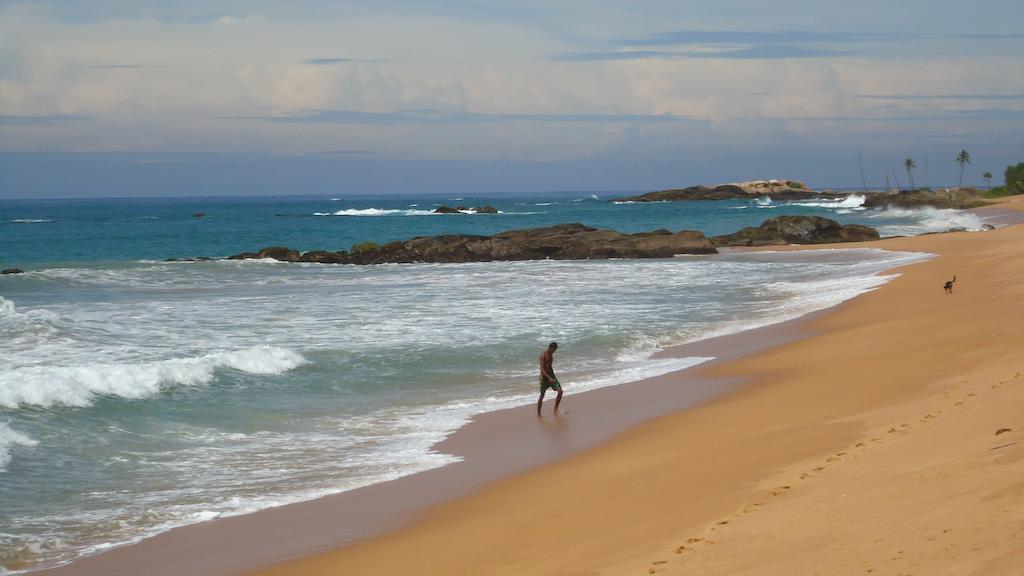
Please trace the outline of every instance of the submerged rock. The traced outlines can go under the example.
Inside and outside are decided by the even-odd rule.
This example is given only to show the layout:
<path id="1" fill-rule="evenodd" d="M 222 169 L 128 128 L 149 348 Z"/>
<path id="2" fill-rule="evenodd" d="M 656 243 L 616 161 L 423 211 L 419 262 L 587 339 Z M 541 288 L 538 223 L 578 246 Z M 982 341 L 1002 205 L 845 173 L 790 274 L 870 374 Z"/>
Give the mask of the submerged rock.
<path id="1" fill-rule="evenodd" d="M 24 273 L 24 271 L 20 269 L 16 268 L 9 268 L 7 269 L 3 269 L 0 273 L 1 274 L 5 275 L 12 274 L 20 274 Z"/>
<path id="2" fill-rule="evenodd" d="M 866 226 L 854 224 L 842 225 L 833 220 L 816 216 L 800 216 L 786 215 L 768 219 L 758 227 L 749 227 L 732 234 L 713 237 L 709 240 L 716 246 L 744 246 L 857 242 L 880 239 L 876 229 Z"/>

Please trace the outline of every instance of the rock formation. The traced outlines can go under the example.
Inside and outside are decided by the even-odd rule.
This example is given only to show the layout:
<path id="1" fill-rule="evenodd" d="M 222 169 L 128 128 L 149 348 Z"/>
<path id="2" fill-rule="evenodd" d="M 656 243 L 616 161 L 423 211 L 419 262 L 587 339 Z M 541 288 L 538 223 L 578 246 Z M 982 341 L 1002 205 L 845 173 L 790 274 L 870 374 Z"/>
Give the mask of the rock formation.
<path id="1" fill-rule="evenodd" d="M 883 208 L 889 206 L 908 208 L 930 207 L 952 209 L 967 209 L 987 205 L 980 191 L 970 188 L 951 188 L 943 190 L 913 190 L 888 193 L 873 193 L 866 196 L 863 206 L 871 208 L 876 207 Z"/>
<path id="2" fill-rule="evenodd" d="M 268 247 L 256 252 L 247 252 L 228 257 L 231 259 L 273 258 L 279 261 L 366 264 L 424 262 L 441 263 L 554 259 L 565 260 L 621 258 L 664 258 L 679 254 L 712 254 L 717 252 L 701 232 L 686 230 L 674 233 L 664 230 L 633 234 L 625 234 L 610 230 L 598 229 L 578 224 L 563 224 L 551 227 L 509 231 L 492 236 L 448 235 L 421 237 L 379 245 L 368 243 L 356 244 L 351 252 L 312 251 L 301 254 L 297 251 L 282 247 Z"/>
<path id="3" fill-rule="evenodd" d="M 465 206 L 461 206 L 453 207 L 445 205 L 441 205 L 433 210 L 434 213 L 443 214 L 454 214 L 477 213 L 481 213 L 494 214 L 499 213 L 497 209 L 491 206 L 482 206 L 470 208 Z"/>
<path id="4" fill-rule="evenodd" d="M 759 180 L 746 182 L 719 185 L 714 187 L 694 186 L 682 189 L 670 189 L 652 192 L 637 196 L 614 199 L 611 202 L 649 202 L 703 200 L 751 199 L 767 196 L 775 200 L 787 200 L 817 198 L 841 198 L 847 195 L 827 192 L 816 192 L 806 187 L 804 183 L 792 180 Z"/>
<path id="5" fill-rule="evenodd" d="M 855 224 L 840 225 L 837 221 L 816 216 L 798 216 L 786 215 L 768 219 L 758 227 L 749 227 L 732 234 L 713 237 L 709 240 L 716 246 L 746 246 L 800 244 L 811 244 L 866 241 L 879 239 L 879 233 L 873 228 Z"/>

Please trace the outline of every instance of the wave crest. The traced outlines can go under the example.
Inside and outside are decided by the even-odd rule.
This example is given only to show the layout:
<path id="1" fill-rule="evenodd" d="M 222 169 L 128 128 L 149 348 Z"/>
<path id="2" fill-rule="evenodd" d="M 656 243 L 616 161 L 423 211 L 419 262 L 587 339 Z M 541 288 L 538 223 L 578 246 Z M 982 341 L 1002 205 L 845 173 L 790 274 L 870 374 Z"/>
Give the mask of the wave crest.
<path id="1" fill-rule="evenodd" d="M 294 351 L 268 346 L 257 346 L 242 350 L 218 352 L 191 358 L 178 358 L 138 364 L 94 364 L 74 366 L 33 366 L 16 368 L 0 373 L 0 406 L 10 408 L 28 405 L 47 407 L 58 405 L 86 407 L 98 396 L 114 396 L 127 399 L 140 399 L 154 396 L 168 386 L 193 386 L 207 383 L 213 379 L 216 370 L 226 368 L 254 374 L 280 374 L 308 362 L 302 355 Z"/>
<path id="2" fill-rule="evenodd" d="M 11 460 L 10 450 L 13 446 L 17 445 L 29 447 L 37 445 L 37 441 L 30 437 L 14 430 L 4 423 L 0 422 L 0 472 L 4 471 L 6 464 Z"/>
<path id="3" fill-rule="evenodd" d="M 849 209 L 862 207 L 866 199 L 865 195 L 859 194 L 852 194 L 842 199 L 831 200 L 825 199 L 820 199 L 812 201 L 807 201 L 789 202 L 790 205 L 794 205 L 808 207 L 837 208 L 842 208 Z"/>

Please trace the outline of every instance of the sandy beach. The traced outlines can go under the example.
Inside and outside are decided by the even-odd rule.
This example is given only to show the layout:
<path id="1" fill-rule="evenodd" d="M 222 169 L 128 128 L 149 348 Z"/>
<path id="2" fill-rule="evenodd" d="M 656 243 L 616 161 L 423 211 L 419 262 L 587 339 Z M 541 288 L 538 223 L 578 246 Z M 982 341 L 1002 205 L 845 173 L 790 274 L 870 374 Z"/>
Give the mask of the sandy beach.
<path id="1" fill-rule="evenodd" d="M 337 574 L 1024 574 L 1024 412 L 1024 355 L 1019 347 L 1024 325 L 1024 225 L 983 233 L 956 233 L 879 241 L 876 248 L 933 252 L 935 260 L 897 270 L 901 277 L 806 324 L 814 336 L 699 371 L 703 378 L 741 379 L 749 385 L 712 404 L 653 420 L 583 454 L 493 484 L 474 495 L 432 509 L 423 520 L 391 534 L 254 573 L 264 575 Z M 956 274 L 954 294 L 944 294 L 942 284 Z M 1016 198 L 1002 206 L 1020 210 L 1024 203 Z"/>

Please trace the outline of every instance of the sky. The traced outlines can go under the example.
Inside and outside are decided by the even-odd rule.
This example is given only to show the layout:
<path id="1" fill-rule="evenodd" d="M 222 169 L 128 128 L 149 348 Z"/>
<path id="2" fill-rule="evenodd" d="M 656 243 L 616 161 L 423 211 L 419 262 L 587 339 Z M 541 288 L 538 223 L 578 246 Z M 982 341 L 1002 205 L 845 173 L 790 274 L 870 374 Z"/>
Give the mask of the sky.
<path id="1" fill-rule="evenodd" d="M 158 0 L 0 1 L 0 198 L 291 194 L 476 193 L 645 190 L 768 178 L 799 179 L 816 188 L 861 186 L 861 162 L 869 186 L 909 181 L 903 160 L 913 158 L 915 185 L 956 185 L 960 176 L 955 157 L 962 148 L 972 155 L 963 183 L 982 186 L 986 170 L 1000 184 L 1004 167 L 1024 160 L 1024 1 L 1016 0 L 900 0 L 561 1 L 380 0 L 370 1 Z"/>

